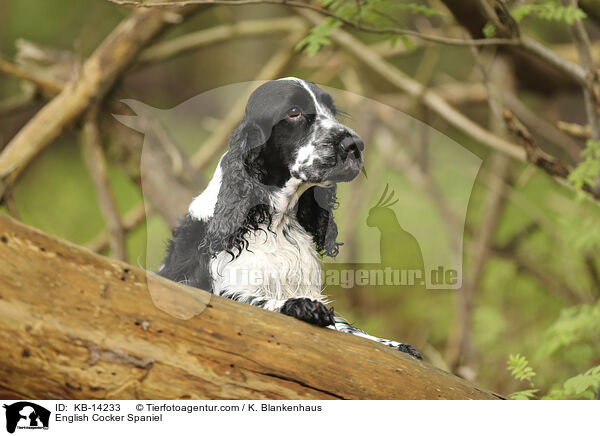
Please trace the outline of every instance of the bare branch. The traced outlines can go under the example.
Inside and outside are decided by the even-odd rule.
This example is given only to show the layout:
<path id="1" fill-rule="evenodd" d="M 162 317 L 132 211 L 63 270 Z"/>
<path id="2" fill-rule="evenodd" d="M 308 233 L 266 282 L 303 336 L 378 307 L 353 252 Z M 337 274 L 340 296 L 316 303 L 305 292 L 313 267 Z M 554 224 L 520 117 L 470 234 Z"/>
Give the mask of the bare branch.
<path id="1" fill-rule="evenodd" d="M 290 0 L 188 0 L 169 2 L 142 2 L 134 0 L 107 0 L 120 5 L 130 5 L 143 8 L 160 7 L 166 7 L 194 5 L 202 4 L 207 5 L 222 5 L 235 6 L 265 4 L 272 4 L 307 9 L 338 20 L 346 25 L 355 29 L 371 33 L 382 34 L 393 34 L 407 36 L 411 36 L 432 42 L 458 46 L 478 46 L 501 45 L 518 45 L 519 41 L 514 39 L 502 38 L 472 39 L 464 39 L 450 38 L 434 35 L 425 34 L 407 29 L 401 29 L 393 27 L 388 27 L 378 28 L 364 25 L 340 16 L 332 11 L 315 6 L 311 4 Z"/>
<path id="2" fill-rule="evenodd" d="M 85 162 L 93 182 L 95 189 L 99 206 L 107 226 L 111 256 L 119 260 L 126 260 L 126 255 L 125 232 L 121 220 L 117 204 L 110 187 L 110 183 L 104 153 L 102 148 L 98 126 L 98 118 L 97 107 L 92 107 L 88 112 L 82 131 L 81 137 L 82 153 Z"/>
<path id="3" fill-rule="evenodd" d="M 570 123 L 559 121 L 558 124 L 558 128 L 562 131 L 567 133 L 575 137 L 583 139 L 589 139 L 591 136 L 591 129 L 589 125 L 585 125 L 585 126 L 574 123 Z"/>
<path id="4" fill-rule="evenodd" d="M 580 84 L 585 83 L 585 71 L 580 66 L 561 57 L 555 52 L 533 39 L 523 34 L 520 38 L 520 47 L 521 47 L 530 53 L 535 55 L 541 59 L 554 66 L 569 76 Z"/>
<path id="5" fill-rule="evenodd" d="M 220 25 L 194 32 L 162 42 L 156 44 L 144 50 L 138 58 L 138 62 L 142 64 L 156 62 L 164 60 L 198 48 L 225 41 L 236 37 L 270 35 L 278 32 L 287 33 L 305 27 L 303 21 L 296 17 L 282 17 L 284 18 L 264 19 L 242 21 L 232 24 Z"/>
<path id="6" fill-rule="evenodd" d="M 144 204 L 135 207 L 125 214 L 122 220 L 122 224 L 125 232 L 128 232 L 136 228 L 146 220 L 147 214 Z M 100 252 L 106 250 L 110 245 L 109 235 L 107 231 L 103 231 L 84 245 L 90 250 L 96 252 Z"/>
<path id="7" fill-rule="evenodd" d="M 84 64 L 78 78 L 72 81 L 50 102 L 43 108 L 21 129 L 0 154 L 0 196 L 1 198 L 7 185 L 12 184 L 32 159 L 87 109 L 92 102 L 100 100 L 112 86 L 119 75 L 132 61 L 146 44 L 168 26 L 165 17 L 166 11 L 156 10 L 136 10 L 119 25 L 102 43 Z M 191 12 L 192 8 L 186 8 L 181 13 Z"/>
<path id="8" fill-rule="evenodd" d="M 584 99 L 587 116 L 591 129 L 591 138 L 595 140 L 600 139 L 600 122 L 598 118 L 597 104 L 595 96 L 595 89 L 599 86 L 597 82 L 597 77 L 591 52 L 591 43 L 585 27 L 580 19 L 576 19 L 571 27 L 571 31 L 580 60 L 581 64 L 585 71 L 586 75 L 586 80 L 583 89 Z M 578 8 L 578 0 L 566 0 L 566 2 L 571 4 L 574 8 Z"/>
<path id="9" fill-rule="evenodd" d="M 509 131 L 521 141 L 525 147 L 528 161 L 532 164 L 543 169 L 549 174 L 563 179 L 567 178 L 571 171 L 570 167 L 557 159 L 549 155 L 536 146 L 530 133 L 527 129 L 514 115 L 510 110 L 505 109 L 502 115 Z"/>
<path id="10" fill-rule="evenodd" d="M 506 202 L 507 180 L 510 176 L 512 162 L 506 155 L 495 152 L 490 159 L 490 171 L 495 176 L 490 183 L 488 196 L 484 208 L 484 219 L 474 238 L 472 254 L 472 266 L 459 294 L 457 301 L 457 319 L 454 330 L 448 342 L 446 357 L 448 367 L 457 373 L 461 372 L 459 365 L 464 364 L 472 373 L 475 362 L 475 352 L 471 337 L 471 321 L 475 298 L 489 257 L 492 244 Z M 485 69 L 476 48 L 473 49 L 475 59 L 481 71 L 488 95 L 489 113 L 491 129 L 498 134 L 506 134 L 506 129 L 502 122 L 501 113 L 503 102 L 500 97 L 502 88 L 506 86 L 511 87 L 510 72 L 505 61 L 501 57 L 493 66 L 492 75 Z"/>
<path id="11" fill-rule="evenodd" d="M 12 189 L 7 189 L 5 193 L 4 202 L 8 211 L 9 214 L 15 219 L 20 220 L 21 218 L 17 208 L 16 205 L 14 198 Z"/>
<path id="12" fill-rule="evenodd" d="M 50 77 L 40 72 L 33 71 L 22 66 L 17 65 L 0 58 L 0 72 L 17 78 L 35 83 L 40 88 L 52 94 L 56 94 L 62 90 L 64 84 L 57 81 L 55 77 Z"/>
<path id="13" fill-rule="evenodd" d="M 20 110 L 26 109 L 30 107 L 35 103 L 36 97 L 36 86 L 27 81 L 22 81 L 22 93 L 12 96 L 0 101 L 0 116 L 10 114 Z"/>

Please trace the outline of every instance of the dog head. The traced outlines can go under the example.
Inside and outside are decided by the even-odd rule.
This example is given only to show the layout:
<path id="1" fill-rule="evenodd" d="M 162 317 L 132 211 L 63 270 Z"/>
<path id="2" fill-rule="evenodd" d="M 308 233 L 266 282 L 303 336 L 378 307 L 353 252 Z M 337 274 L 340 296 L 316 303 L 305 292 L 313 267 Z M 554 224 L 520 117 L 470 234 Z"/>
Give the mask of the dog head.
<path id="1" fill-rule="evenodd" d="M 312 83 L 295 78 L 286 78 L 265 83 L 253 92 L 248 101 L 244 119 L 237 133 L 241 140 L 236 142 L 244 149 L 246 167 L 250 174 L 257 176 L 264 184 L 282 186 L 291 178 L 307 184 L 325 186 L 354 179 L 361 170 L 363 161 L 362 154 L 364 147 L 362 140 L 353 130 L 339 122 L 336 118 L 337 111 L 332 96 Z"/>

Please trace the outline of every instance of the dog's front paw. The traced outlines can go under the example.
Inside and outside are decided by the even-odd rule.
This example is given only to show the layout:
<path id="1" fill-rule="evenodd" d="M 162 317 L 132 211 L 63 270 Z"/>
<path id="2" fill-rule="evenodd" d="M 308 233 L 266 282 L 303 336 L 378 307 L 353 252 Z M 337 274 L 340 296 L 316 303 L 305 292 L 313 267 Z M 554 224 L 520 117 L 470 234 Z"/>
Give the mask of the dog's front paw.
<path id="1" fill-rule="evenodd" d="M 400 351 L 408 354 L 420 360 L 422 360 L 422 356 L 421 355 L 415 348 L 408 344 L 400 343 L 394 348 L 396 348 Z"/>
<path id="2" fill-rule="evenodd" d="M 281 313 L 309 323 L 324 327 L 330 325 L 334 324 L 334 316 L 333 309 L 329 309 L 321 302 L 307 298 L 292 298 L 285 302 L 281 310 Z"/>

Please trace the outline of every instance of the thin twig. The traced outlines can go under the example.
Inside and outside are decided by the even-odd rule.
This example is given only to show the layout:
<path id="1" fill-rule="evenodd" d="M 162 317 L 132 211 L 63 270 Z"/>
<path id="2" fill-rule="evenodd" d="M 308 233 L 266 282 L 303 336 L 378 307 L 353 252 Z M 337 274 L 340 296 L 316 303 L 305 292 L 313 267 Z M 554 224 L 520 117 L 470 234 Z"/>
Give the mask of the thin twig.
<path id="1" fill-rule="evenodd" d="M 532 136 L 528 130 L 514 115 L 509 109 L 505 109 L 502 115 L 509 131 L 522 142 L 525 148 L 527 156 L 527 160 L 532 164 L 543 169 L 549 174 L 562 179 L 566 179 L 569 175 L 571 171 L 571 167 L 557 159 L 549 155 L 539 148 L 535 143 Z"/>
<path id="2" fill-rule="evenodd" d="M 0 116 L 10 114 L 20 110 L 26 109 L 30 107 L 35 103 L 36 97 L 36 86 L 27 81 L 21 82 L 22 93 L 5 99 L 0 102 Z"/>
<path id="3" fill-rule="evenodd" d="M 536 133 L 547 141 L 553 144 L 558 148 L 562 150 L 574 161 L 580 161 L 581 146 L 577 142 L 558 127 L 540 116 L 520 101 L 515 94 L 506 91 L 505 96 L 505 106 L 509 109 Z"/>
<path id="4" fill-rule="evenodd" d="M 185 52 L 232 39 L 236 37 L 255 36 L 268 35 L 280 32 L 288 33 L 291 31 L 304 27 L 303 21 L 296 17 L 282 17 L 284 18 L 264 19 L 242 21 L 232 24 L 219 25 L 187 34 L 162 42 L 156 44 L 142 51 L 138 59 L 138 63 L 143 64 L 161 61 L 181 54 Z"/>
<path id="5" fill-rule="evenodd" d="M 311 4 L 290 0 L 188 0 L 169 2 L 141 2 L 134 0 L 107 0 L 120 5 L 130 5 L 143 8 L 183 6 L 203 4 L 204 5 L 222 5 L 235 6 L 265 4 L 273 4 L 306 9 L 314 11 L 326 16 L 334 18 L 355 29 L 371 33 L 382 34 L 393 34 L 416 37 L 424 40 L 449 45 L 464 46 L 507 45 L 518 45 L 519 41 L 514 39 L 502 38 L 472 39 L 465 39 L 449 38 L 440 36 L 424 34 L 416 31 L 391 27 L 378 28 L 364 25 L 340 16 L 329 10 L 318 7 Z"/>
<path id="6" fill-rule="evenodd" d="M 144 204 L 135 207 L 125 214 L 122 220 L 123 229 L 128 232 L 136 228 L 141 224 L 146 221 L 147 213 Z M 108 232 L 103 231 L 89 241 L 85 246 L 89 249 L 95 252 L 100 252 L 109 248 L 110 241 Z"/>
<path id="7" fill-rule="evenodd" d="M 99 206 L 107 226 L 111 256 L 119 260 L 126 261 L 126 253 L 125 232 L 121 220 L 117 204 L 111 189 L 108 174 L 106 162 L 102 148 L 98 124 L 98 111 L 96 107 L 92 107 L 88 112 L 83 126 L 81 138 L 82 152 L 83 157 L 93 182 L 96 193 Z"/>
<path id="8" fill-rule="evenodd" d="M 52 77 L 41 72 L 31 70 L 20 65 L 14 64 L 5 60 L 0 57 L 0 72 L 14 77 L 34 83 L 41 89 L 50 93 L 55 94 L 61 91 L 64 85 L 65 84 L 60 82 L 54 77 Z"/>
<path id="9" fill-rule="evenodd" d="M 476 235 L 473 244 L 472 255 L 473 263 L 468 276 L 459 294 L 457 302 L 457 313 L 458 317 L 455 329 L 448 342 L 446 353 L 447 365 L 456 373 L 460 363 L 473 363 L 473 351 L 470 334 L 471 327 L 471 316 L 476 292 L 483 275 L 485 266 L 489 258 L 491 245 L 498 226 L 505 203 L 506 184 L 505 179 L 509 175 L 511 161 L 505 156 L 495 152 L 491 164 L 492 170 L 497 176 L 492 183 L 487 201 L 484 207 L 485 213 L 482 224 Z"/>
<path id="10" fill-rule="evenodd" d="M 597 77 L 591 52 L 591 43 L 585 27 L 580 19 L 576 19 L 571 27 L 571 31 L 576 48 L 579 56 L 580 62 L 586 74 L 586 80 L 584 86 L 582 86 L 584 97 L 585 106 L 588 122 L 591 128 L 591 138 L 595 140 L 600 139 L 600 122 L 598 118 L 597 103 L 595 99 L 594 88 L 598 88 Z M 565 0 L 575 8 L 578 7 L 578 0 Z"/>
<path id="11" fill-rule="evenodd" d="M 15 202 L 12 189 L 8 189 L 5 193 L 4 201 L 7 209 L 10 215 L 14 218 L 18 220 L 21 220 L 20 214 L 16 206 L 16 202 Z"/>
<path id="12" fill-rule="evenodd" d="M 497 177 L 491 182 L 489 195 L 484 208 L 484 216 L 483 221 L 475 236 L 473 244 L 472 265 L 457 299 L 457 322 L 453 333 L 448 342 L 446 357 L 448 365 L 454 372 L 458 372 L 460 362 L 472 368 L 475 362 L 475 352 L 471 339 L 471 318 L 475 297 L 484 272 L 485 267 L 490 256 L 490 250 L 506 201 L 506 180 L 510 175 L 512 161 L 506 155 L 495 153 L 491 156 L 490 169 Z M 489 74 L 483 65 L 477 50 L 473 48 L 474 56 L 483 76 L 483 81 L 488 93 L 488 103 L 490 107 L 490 120 L 491 128 L 499 134 L 505 133 L 505 128 L 502 123 L 501 112 L 503 102 L 499 99 L 500 87 L 510 83 L 509 72 L 506 63 L 498 62 L 494 67 L 493 74 Z"/>
<path id="13" fill-rule="evenodd" d="M 592 289 L 595 289 L 593 294 L 595 298 L 600 298 L 600 273 L 597 266 L 596 260 L 596 256 L 590 253 L 587 253 L 584 258 L 585 264 L 590 276 L 592 283 Z"/>
<path id="14" fill-rule="evenodd" d="M 570 123 L 559 121 L 557 126 L 560 130 L 569 134 L 577 138 L 584 139 L 589 139 L 591 136 L 591 129 L 589 125 L 585 125 L 585 126 L 574 123 Z"/>
<path id="15" fill-rule="evenodd" d="M 585 72 L 582 67 L 561 57 L 556 53 L 547 47 L 533 39 L 523 34 L 520 38 L 520 47 L 550 64 L 569 76 L 580 84 L 585 83 Z"/>

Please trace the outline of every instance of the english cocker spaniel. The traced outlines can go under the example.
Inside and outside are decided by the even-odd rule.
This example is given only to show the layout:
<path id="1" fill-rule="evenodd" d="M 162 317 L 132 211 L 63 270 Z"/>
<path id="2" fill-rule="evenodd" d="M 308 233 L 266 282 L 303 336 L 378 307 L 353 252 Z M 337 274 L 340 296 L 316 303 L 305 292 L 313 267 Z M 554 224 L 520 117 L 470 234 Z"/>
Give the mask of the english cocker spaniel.
<path id="1" fill-rule="evenodd" d="M 189 205 L 189 213 L 175 230 L 159 274 L 169 279 L 209 291 L 217 295 L 285 314 L 313 324 L 360 336 L 382 343 L 418 358 L 420 354 L 410 345 L 371 336 L 342 319 L 326 306 L 326 296 L 322 294 L 321 255 L 334 257 L 338 254 L 337 227 L 332 213 L 336 202 L 336 183 L 354 180 L 362 169 L 364 144 L 358 135 L 335 118 L 337 112 L 332 96 L 312 83 L 292 77 L 266 82 L 255 90 L 249 98 L 242 123 L 231 135 L 229 149 L 221 158 L 212 179 L 206 189 Z"/>

